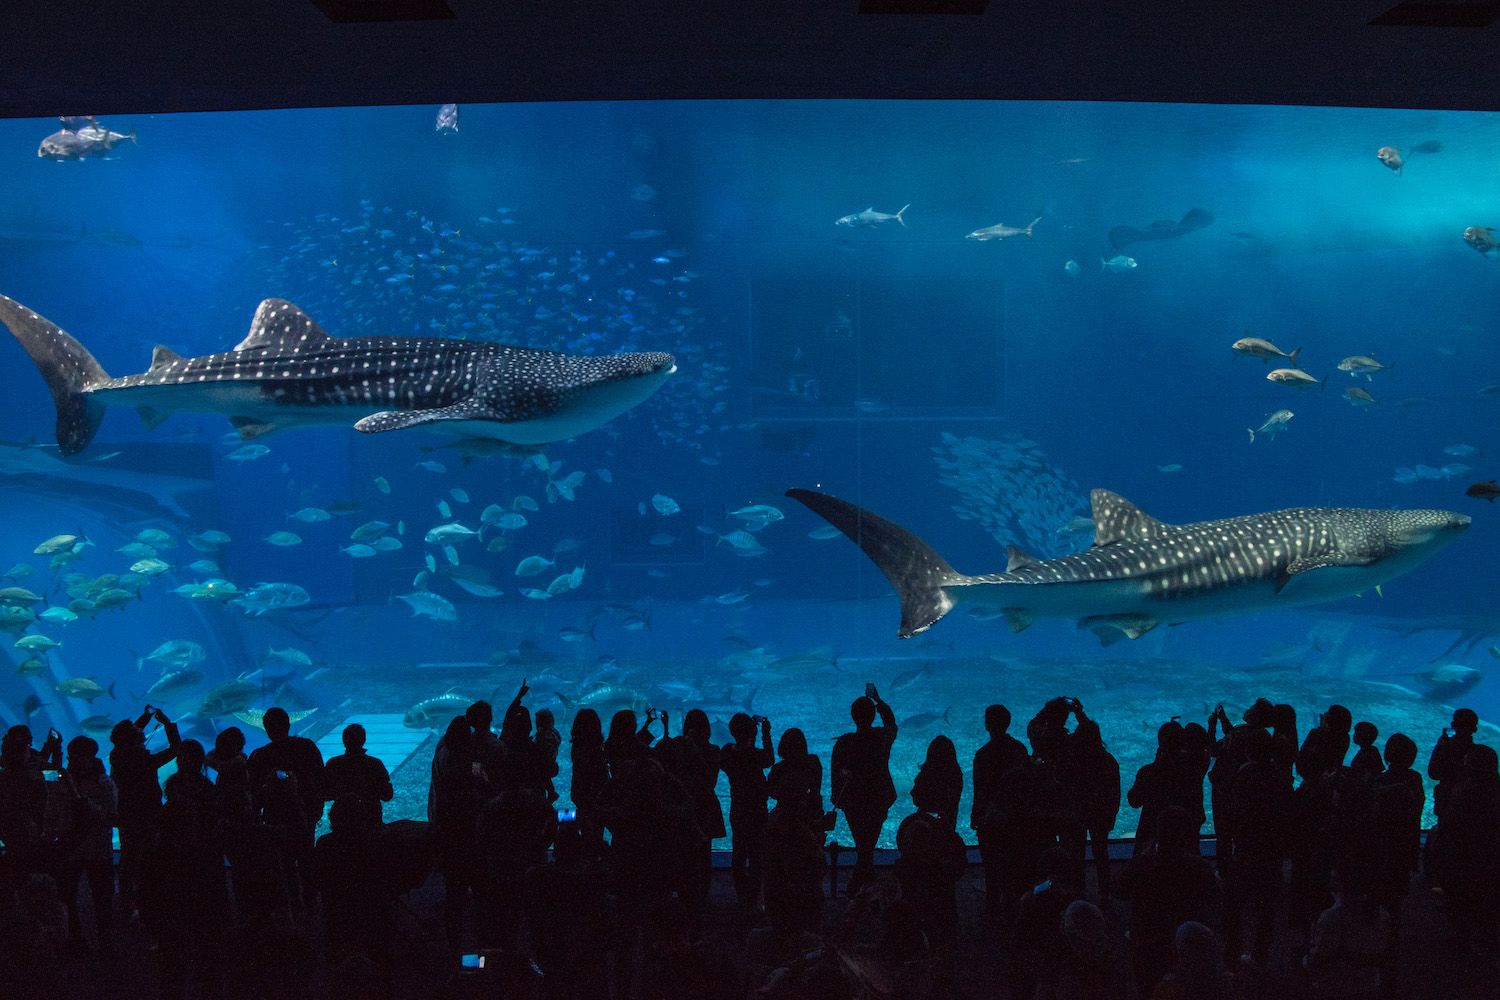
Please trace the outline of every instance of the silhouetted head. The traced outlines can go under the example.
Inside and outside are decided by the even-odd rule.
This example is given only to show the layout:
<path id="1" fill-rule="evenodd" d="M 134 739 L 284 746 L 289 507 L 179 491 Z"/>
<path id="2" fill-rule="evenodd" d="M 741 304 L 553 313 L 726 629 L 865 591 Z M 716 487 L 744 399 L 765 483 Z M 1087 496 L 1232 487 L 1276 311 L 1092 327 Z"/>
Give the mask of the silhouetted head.
<path id="1" fill-rule="evenodd" d="M 1275 747 L 1275 739 L 1270 732 L 1265 729 L 1257 727 L 1251 729 L 1246 733 L 1243 745 L 1248 760 L 1265 762 L 1271 760 L 1274 755 Z"/>
<path id="2" fill-rule="evenodd" d="M 1165 723 L 1159 727 L 1157 736 L 1158 742 L 1158 753 L 1168 753 L 1176 750 L 1181 743 L 1182 727 L 1177 721 L 1173 720 Z"/>
<path id="3" fill-rule="evenodd" d="M 1097 907 L 1085 900 L 1074 900 L 1065 910 L 1061 919 L 1061 930 L 1071 955 L 1088 962 L 1096 962 L 1108 952 L 1110 944 L 1104 916 Z"/>
<path id="4" fill-rule="evenodd" d="M 536 732 L 549 731 L 555 729 L 555 719 L 554 715 L 550 709 L 542 708 L 537 710 L 534 716 Z"/>
<path id="5" fill-rule="evenodd" d="M 637 720 L 634 711 L 630 709 L 621 709 L 612 716 L 609 731 L 609 741 L 633 740 L 637 731 Z"/>
<path id="6" fill-rule="evenodd" d="M 91 778 L 104 774 L 104 765 L 98 758 L 99 743 L 90 737 L 81 735 L 76 737 L 67 744 L 67 769 L 78 778 Z"/>
<path id="7" fill-rule="evenodd" d="M 246 744 L 246 738 L 242 730 L 235 726 L 231 726 L 217 734 L 215 741 L 215 751 L 227 758 L 242 753 Z"/>
<path id="8" fill-rule="evenodd" d="M 481 700 L 473 703 L 466 709 L 464 716 L 469 723 L 472 730 L 481 733 L 490 731 L 493 724 L 493 713 L 492 706 L 487 701 Z"/>
<path id="9" fill-rule="evenodd" d="M 342 741 L 347 752 L 356 753 L 362 750 L 366 742 L 367 735 L 363 726 L 356 722 L 345 727 L 342 733 Z"/>
<path id="10" fill-rule="evenodd" d="M 1274 705 L 1264 698 L 1259 698 L 1243 713 L 1243 721 L 1250 726 L 1260 728 L 1269 728 L 1273 724 L 1274 712 Z"/>
<path id="11" fill-rule="evenodd" d="M 694 742 L 701 745 L 708 744 L 711 738 L 711 725 L 707 715 L 700 709 L 695 708 L 688 711 L 684 718 L 682 726 L 682 734 Z"/>
<path id="12" fill-rule="evenodd" d="M 112 744 L 115 749 L 137 748 L 144 746 L 144 733 L 129 720 L 123 720 L 115 724 L 111 731 L 110 738 Z"/>
<path id="13" fill-rule="evenodd" d="M 575 715 L 571 726 L 570 737 L 574 743 L 582 742 L 588 745 L 600 745 L 603 741 L 602 724 L 596 711 L 590 708 L 579 709 Z"/>
<path id="14" fill-rule="evenodd" d="M 1217 993 L 1221 967 L 1221 950 L 1213 931 L 1203 923 L 1188 921 L 1179 925 L 1174 938 L 1173 947 L 1179 982 L 1189 986 L 1202 986 Z"/>
<path id="15" fill-rule="evenodd" d="M 851 704 L 850 715 L 857 728 L 863 728 L 871 725 L 877 714 L 876 706 L 870 698 L 861 695 Z"/>
<path id="16" fill-rule="evenodd" d="M 776 748 L 780 759 L 798 758 L 805 757 L 808 751 L 805 735 L 799 728 L 794 727 L 784 730 Z"/>
<path id="17" fill-rule="evenodd" d="M 993 704 L 986 708 L 984 716 L 984 725 L 987 732 L 991 737 L 997 737 L 1007 732 L 1012 719 L 1011 711 L 1005 706 L 1000 704 Z"/>
<path id="18" fill-rule="evenodd" d="M 202 775 L 204 771 L 205 755 L 205 749 L 197 739 L 188 739 L 180 742 L 177 757 L 177 767 L 178 773 L 194 775 Z"/>
<path id="19" fill-rule="evenodd" d="M 463 753 L 467 751 L 471 741 L 472 730 L 466 716 L 456 716 L 450 721 L 443 738 L 443 742 L 450 753 Z"/>
<path id="20" fill-rule="evenodd" d="M 728 726 L 731 735 L 738 743 L 753 743 L 755 735 L 755 727 L 753 718 L 748 713 L 740 712 L 734 714 L 729 721 Z"/>
<path id="21" fill-rule="evenodd" d="M 926 757 L 920 767 L 924 769 L 931 767 L 959 770 L 955 746 L 950 738 L 944 735 L 938 735 L 931 740 L 928 746 Z"/>
<path id="22" fill-rule="evenodd" d="M 1367 721 L 1360 721 L 1353 726 L 1352 742 L 1356 745 L 1362 747 L 1368 747 L 1374 744 L 1379 734 L 1378 728 L 1372 723 Z"/>
<path id="23" fill-rule="evenodd" d="M 1395 733 L 1388 738 L 1385 745 L 1384 758 L 1388 768 L 1411 768 L 1418 757 L 1418 748 L 1415 742 L 1409 737 L 1401 733 Z"/>
<path id="24" fill-rule="evenodd" d="M 1040 723 L 1051 726 L 1065 726 L 1072 709 L 1072 705 L 1068 698 L 1063 696 L 1059 696 L 1051 699 L 1044 704 L 1037 714 L 1036 720 Z"/>
<path id="25" fill-rule="evenodd" d="M 1456 733 L 1472 735 L 1477 731 L 1479 719 L 1476 712 L 1468 708 L 1460 708 L 1454 711 L 1451 725 Z"/>
<path id="26" fill-rule="evenodd" d="M 289 716 L 285 709 L 279 706 L 273 706 L 265 711 L 262 721 L 263 727 L 269 739 L 273 741 L 285 738 L 289 734 L 290 726 Z"/>
<path id="27" fill-rule="evenodd" d="M 19 766 L 25 763 L 31 748 L 32 736 L 28 726 L 18 725 L 8 729 L 0 743 L 0 767 Z"/>
<path id="28" fill-rule="evenodd" d="M 508 744 L 522 742 L 530 739 L 532 728 L 532 724 L 530 712 L 524 705 L 518 705 L 508 711 L 502 723 L 500 739 Z"/>
<path id="29" fill-rule="evenodd" d="M 1320 723 L 1321 727 L 1335 733 L 1344 734 L 1349 733 L 1352 722 L 1352 714 L 1348 708 L 1338 704 L 1332 704 L 1322 716 Z"/>
<path id="30" fill-rule="evenodd" d="M 1195 753 L 1206 751 L 1211 745 L 1207 731 L 1202 725 L 1196 722 L 1191 722 L 1184 725 L 1182 729 L 1180 746 L 1184 751 Z"/>
<path id="31" fill-rule="evenodd" d="M 1295 742 L 1297 737 L 1297 717 L 1295 708 L 1290 704 L 1278 703 L 1272 706 L 1271 727 L 1276 735 L 1285 737 Z"/>
<path id="32" fill-rule="evenodd" d="M 1074 744 L 1082 747 L 1103 747 L 1101 729 L 1095 720 L 1086 718 L 1078 723 L 1073 735 Z"/>

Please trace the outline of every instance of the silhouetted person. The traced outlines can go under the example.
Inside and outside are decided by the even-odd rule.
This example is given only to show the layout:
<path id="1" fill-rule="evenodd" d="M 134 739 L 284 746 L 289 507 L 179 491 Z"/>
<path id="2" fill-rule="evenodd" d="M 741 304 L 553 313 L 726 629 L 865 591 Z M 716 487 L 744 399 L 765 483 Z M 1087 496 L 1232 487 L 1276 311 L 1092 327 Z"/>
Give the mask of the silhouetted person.
<path id="1" fill-rule="evenodd" d="M 0 858 L 0 892 L 21 890 L 29 874 L 41 870 L 45 863 L 43 833 L 48 795 L 40 761 L 31 747 L 31 734 L 29 728 L 17 725 L 8 730 L 0 744 L 0 840 L 6 847 Z"/>
<path id="2" fill-rule="evenodd" d="M 691 709 L 684 718 L 681 736 L 662 740 L 655 749 L 664 766 L 682 784 L 692 804 L 698 837 L 689 844 L 691 855 L 684 859 L 683 878 L 679 891 L 695 927 L 708 893 L 712 874 L 712 841 L 727 834 L 716 788 L 720 767 L 720 748 L 711 743 L 711 727 L 707 716 L 701 709 Z"/>
<path id="3" fill-rule="evenodd" d="M 464 910 L 471 891 L 479 887 L 480 872 L 475 835 L 475 824 L 481 807 L 491 797 L 491 782 L 474 744 L 478 742 L 465 715 L 452 719 L 434 753 L 432 786 L 429 795 L 429 821 L 434 832 L 438 867 L 445 881 L 444 916 L 449 947 L 457 947 L 462 938 Z"/>
<path id="4" fill-rule="evenodd" d="M 733 741 L 720 749 L 720 768 L 728 780 L 730 791 L 729 825 L 732 838 L 731 866 L 737 899 L 742 910 L 752 911 L 758 908 L 763 877 L 763 835 L 768 812 L 767 771 L 775 764 L 775 752 L 772 745 L 770 721 L 764 717 L 760 719 L 761 746 L 756 746 L 756 720 L 742 711 L 732 716 L 728 725 Z"/>
<path id="5" fill-rule="evenodd" d="M 627 768 L 645 757 L 654 738 L 648 729 L 657 716 L 656 709 L 648 709 L 646 719 L 637 730 L 637 716 L 632 709 L 621 709 L 612 716 L 607 737 L 604 743 L 604 752 L 612 777 L 619 768 Z"/>
<path id="6" fill-rule="evenodd" d="M 543 1000 L 591 1000 L 608 996 L 607 961 L 612 929 L 602 864 L 593 857 L 588 835 L 574 822 L 564 822 L 558 826 L 552 859 L 527 869 L 521 885 L 523 905 L 535 959 L 543 975 Z"/>
<path id="7" fill-rule="evenodd" d="M 1138 855 L 1155 840 L 1156 826 L 1160 813 L 1173 803 L 1181 784 L 1179 777 L 1182 726 L 1174 719 L 1158 727 L 1156 755 L 1153 760 L 1139 769 L 1127 796 L 1128 805 L 1140 810 L 1133 852 Z"/>
<path id="8" fill-rule="evenodd" d="M 1076 799 L 1072 817 L 1077 830 L 1074 859 L 1079 866 L 1083 864 L 1082 844 L 1085 834 L 1092 849 L 1098 891 L 1101 898 L 1110 894 L 1110 865 L 1108 840 L 1116 821 L 1121 800 L 1121 780 L 1118 760 L 1105 748 L 1097 721 L 1081 716 L 1070 740 L 1067 785 Z M 1083 885 L 1081 874 L 1076 879 Z"/>
<path id="9" fill-rule="evenodd" d="M 1444 729 L 1431 753 L 1426 775 L 1437 783 L 1434 792 L 1433 802 L 1435 815 L 1441 819 L 1452 789 L 1463 770 L 1464 759 L 1474 742 L 1474 736 L 1478 727 L 1478 716 L 1472 709 L 1460 708 L 1453 712 L 1451 726 Z"/>
<path id="10" fill-rule="evenodd" d="M 768 798 L 782 802 L 795 799 L 796 807 L 805 810 L 804 817 L 810 828 L 821 833 L 831 829 L 836 816 L 832 810 L 824 813 L 822 796 L 823 768 L 821 758 L 809 752 L 804 732 L 794 726 L 783 731 L 777 746 L 778 759 L 767 776 Z"/>
<path id="11" fill-rule="evenodd" d="M 949 817 L 917 806 L 918 810 L 903 819 L 897 830 L 898 857 L 895 868 L 903 899 L 928 938 L 939 978 L 949 981 L 958 937 L 957 882 L 967 868 L 967 852 L 962 840 L 949 823 Z M 914 788 L 914 801 L 920 797 Z"/>
<path id="12" fill-rule="evenodd" d="M 1065 851 L 1054 844 L 1037 856 L 1033 884 L 1020 895 L 1013 905 L 1015 915 L 1012 934 L 1010 995 L 1014 997 L 1031 997 L 1035 995 L 1037 981 L 1050 961 L 1067 949 L 1062 936 L 1062 917 L 1072 903 L 1082 900 L 1085 890 L 1071 878 L 1076 868 Z"/>
<path id="13" fill-rule="evenodd" d="M 1500 857 L 1494 847 L 1496 831 L 1500 829 L 1500 759 L 1493 747 L 1477 744 L 1470 747 L 1439 824 L 1446 860 L 1440 873 L 1446 908 L 1460 925 L 1460 934 L 1476 951 L 1495 948 L 1497 924 L 1500 920 L 1500 901 L 1495 888 L 1500 882 Z"/>
<path id="14" fill-rule="evenodd" d="M 596 807 L 599 794 L 609 776 L 609 766 L 606 758 L 604 737 L 598 713 L 589 708 L 583 708 L 575 714 L 570 731 L 570 799 L 577 813 L 577 821 L 584 840 L 584 851 L 591 857 L 599 857 L 603 849 L 603 828 L 598 818 Z"/>
<path id="15" fill-rule="evenodd" d="M 781 756 L 768 777 L 768 794 L 776 803 L 768 815 L 764 835 L 765 870 L 764 883 L 765 907 L 774 947 L 790 945 L 817 927 L 824 897 L 821 885 L 826 868 L 821 802 L 821 769 L 810 766 L 818 758 L 806 753 L 806 745 L 800 730 L 791 727 L 784 732 L 778 748 Z"/>
<path id="16" fill-rule="evenodd" d="M 542 766 L 541 770 L 546 776 L 544 783 L 544 793 L 549 803 L 555 802 L 558 797 L 553 780 L 559 772 L 557 760 L 561 744 L 561 736 L 555 725 L 555 717 L 549 709 L 541 708 L 535 714 L 535 731 L 533 739 Z"/>
<path id="17" fill-rule="evenodd" d="M 1248 760 L 1245 744 L 1249 731 L 1253 729 L 1268 730 L 1273 712 L 1272 704 L 1262 697 L 1245 710 L 1241 725 L 1233 725 L 1222 704 L 1218 705 L 1209 719 L 1212 764 L 1208 773 L 1211 806 L 1216 844 L 1216 864 L 1221 877 L 1228 879 L 1234 858 L 1235 833 L 1226 804 L 1231 796 L 1234 777 Z M 1224 728 L 1222 737 L 1216 736 L 1220 724 Z"/>
<path id="18" fill-rule="evenodd" d="M 1229 783 L 1227 794 L 1221 803 L 1227 823 L 1235 830 L 1234 859 L 1228 873 L 1224 914 L 1226 952 L 1231 959 L 1242 954 L 1245 962 L 1258 970 L 1264 970 L 1270 951 L 1278 906 L 1282 897 L 1282 868 L 1290 843 L 1293 790 L 1290 771 L 1277 762 L 1279 748 L 1275 737 L 1263 728 L 1251 728 L 1244 735 L 1245 762 Z M 1252 947 L 1243 953 L 1243 922 L 1247 915 L 1252 924 Z"/>
<path id="19" fill-rule="evenodd" d="M 990 739 L 975 752 L 972 771 L 973 791 L 970 826 L 976 833 L 985 873 L 985 912 L 995 918 L 1008 910 L 1021 891 L 1030 874 L 1030 860 L 1023 856 L 1011 821 L 1016 804 L 1006 798 L 1007 774 L 1024 770 L 1029 756 L 1024 744 L 1007 733 L 1012 714 L 1004 705 L 994 704 L 985 709 L 984 724 Z"/>
<path id="20" fill-rule="evenodd" d="M 114 877 L 112 829 L 117 819 L 118 792 L 98 756 L 98 743 L 90 737 L 80 735 L 69 742 L 67 748 L 67 766 L 60 780 L 67 794 L 54 796 L 49 803 L 57 817 L 49 818 L 58 855 L 58 886 L 62 898 L 68 905 L 71 938 L 82 946 L 85 940 L 76 902 L 78 882 L 87 879 L 99 947 L 107 951 L 113 948 Z"/>
<path id="21" fill-rule="evenodd" d="M 180 744 L 178 728 L 161 710 L 149 706 L 135 722 L 121 721 L 111 731 L 110 775 L 118 790 L 119 870 L 119 887 L 123 913 L 128 918 L 136 905 L 139 874 L 147 851 L 155 837 L 162 804 L 162 791 L 158 778 L 158 770 L 177 755 Z M 166 747 L 153 753 L 146 749 L 144 726 L 154 718 L 161 725 L 168 742 Z"/>
<path id="22" fill-rule="evenodd" d="M 532 783 L 522 782 L 504 787 L 480 808 L 475 824 L 475 841 L 481 869 L 481 897 L 484 902 L 481 919 L 481 942 L 486 947 L 514 948 L 521 917 L 521 879 L 529 867 L 546 862 L 547 850 L 556 829 L 556 814 L 541 788 Z"/>
<path id="23" fill-rule="evenodd" d="M 949 830 L 956 830 L 958 808 L 963 789 L 963 776 L 952 740 L 940 734 L 930 741 L 925 759 L 920 765 L 911 792 L 913 804 L 917 810 L 939 817 Z"/>
<path id="24" fill-rule="evenodd" d="M 844 812 L 856 849 L 856 863 L 845 893 L 854 896 L 873 873 L 875 848 L 889 810 L 897 798 L 889 766 L 890 751 L 898 732 L 893 712 L 870 684 L 869 695 L 854 700 L 849 713 L 857 729 L 839 737 L 834 744 L 831 761 L 833 805 Z M 872 725 L 878 713 L 882 723 L 878 728 Z"/>
<path id="25" fill-rule="evenodd" d="M 1309 976 L 1311 998 L 1372 998 L 1380 995 L 1382 962 L 1388 946 L 1391 922 L 1365 886 L 1351 883 L 1352 873 L 1339 870 L 1333 874 L 1333 904 L 1319 915 L 1312 929 L 1307 952 L 1302 963 Z"/>
<path id="26" fill-rule="evenodd" d="M 1372 722 L 1362 721 L 1354 725 L 1352 735 L 1353 744 L 1358 748 L 1349 764 L 1350 769 L 1371 777 L 1380 774 L 1384 769 L 1380 751 L 1374 746 L 1379 734 L 1378 728 Z"/>
<path id="27" fill-rule="evenodd" d="M 1374 824 L 1378 838 L 1379 854 L 1372 878 L 1372 894 L 1391 919 L 1390 945 L 1384 970 L 1392 983 L 1398 970 L 1403 904 L 1410 890 L 1411 877 L 1420 865 L 1422 822 L 1425 803 L 1425 789 L 1420 775 L 1412 767 L 1418 752 L 1415 742 L 1400 732 L 1387 739 L 1385 750 L 1385 770 L 1374 777 L 1375 801 Z"/>
<path id="28" fill-rule="evenodd" d="M 1178 927 L 1174 937 L 1174 960 L 1172 966 L 1150 995 L 1151 1000 L 1234 1000 L 1240 995 L 1224 965 L 1219 944 L 1210 928 L 1200 922 L 1186 921 Z"/>
<path id="29" fill-rule="evenodd" d="M 379 818 L 380 803 L 392 801 L 394 792 L 387 768 L 383 761 L 365 752 L 366 732 L 363 726 L 355 723 L 345 727 L 341 736 L 346 753 L 331 758 L 324 764 L 324 795 L 331 801 L 347 797 L 356 797 L 376 810 Z"/>
<path id="30" fill-rule="evenodd" d="M 209 994 L 216 989 L 222 971 L 217 950 L 229 922 L 229 903 L 224 874 L 224 846 L 211 799 L 212 784 L 203 773 L 204 749 L 196 740 L 183 740 L 179 746 L 178 769 L 165 783 L 165 799 L 141 888 L 141 911 L 144 922 L 156 941 L 162 993 L 167 998 L 183 996 L 186 977 L 195 971 Z"/>
<path id="31" fill-rule="evenodd" d="M 1173 961 L 1173 942 L 1177 926 L 1186 921 L 1206 922 L 1216 901 L 1218 886 L 1212 866 L 1198 854 L 1196 828 L 1187 812 L 1176 804 L 1167 806 L 1159 815 L 1153 844 L 1130 861 L 1118 880 L 1118 895 L 1132 902 L 1129 934 L 1134 949 L 1133 962 L 1141 996 L 1148 996 Z"/>
<path id="32" fill-rule="evenodd" d="M 389 874 L 389 860 L 380 836 L 379 802 L 365 800 L 354 794 L 336 796 L 329 811 L 330 831 L 316 841 L 311 872 L 323 902 L 325 948 L 330 958 L 338 962 L 352 953 L 366 954 L 379 966 L 386 967 L 395 938 L 396 900 Z"/>
<path id="33" fill-rule="evenodd" d="M 248 770 L 252 791 L 264 810 L 268 803 L 265 790 L 276 785 L 274 779 L 287 775 L 292 776 L 301 811 L 300 823 L 294 822 L 290 812 L 283 812 L 278 822 L 288 827 L 288 860 L 298 873 L 310 863 L 315 829 L 322 816 L 325 803 L 325 768 L 321 752 L 311 739 L 290 735 L 290 719 L 285 709 L 274 705 L 263 714 L 262 723 L 270 742 L 254 751 L 249 757 Z M 305 897 L 300 901 L 307 906 L 312 901 Z M 294 890 L 294 905 L 298 903 Z"/>

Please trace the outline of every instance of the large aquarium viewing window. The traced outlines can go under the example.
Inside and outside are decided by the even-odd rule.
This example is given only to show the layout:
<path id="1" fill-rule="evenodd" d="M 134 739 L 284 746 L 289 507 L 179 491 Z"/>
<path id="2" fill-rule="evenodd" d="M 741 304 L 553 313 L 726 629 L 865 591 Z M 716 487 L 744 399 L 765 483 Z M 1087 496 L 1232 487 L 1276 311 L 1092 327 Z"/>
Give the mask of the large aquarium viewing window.
<path id="1" fill-rule="evenodd" d="M 666 711 L 675 736 L 687 710 L 703 709 L 719 744 L 739 711 L 802 730 L 823 761 L 871 682 L 898 720 L 889 846 L 930 740 L 946 734 L 967 771 L 990 703 L 1009 706 L 1017 738 L 1047 700 L 1076 697 L 1119 762 L 1127 790 L 1168 719 L 1205 725 L 1220 704 L 1234 721 L 1258 698 L 1294 706 L 1303 737 L 1331 703 L 1419 746 L 1419 769 L 1458 706 L 1475 708 L 1494 742 L 1500 539 L 1494 525 L 1500 450 L 1500 117 L 1486 113 L 1281 107 L 997 102 L 705 101 L 387 107 L 0 121 L 0 284 L 5 394 L 0 403 L 0 608 L 11 665 L 0 673 L 0 718 L 97 738 L 154 704 L 206 745 L 230 725 L 263 743 L 262 714 L 277 705 L 331 757 L 348 722 L 362 722 L 396 786 L 384 818 L 425 818 L 433 748 L 451 719 L 477 699 L 549 710 L 562 737 L 558 807 L 569 804 L 568 730 L 578 709 Z M 1139 813 L 1124 806 L 1113 835 L 1131 836 Z"/>

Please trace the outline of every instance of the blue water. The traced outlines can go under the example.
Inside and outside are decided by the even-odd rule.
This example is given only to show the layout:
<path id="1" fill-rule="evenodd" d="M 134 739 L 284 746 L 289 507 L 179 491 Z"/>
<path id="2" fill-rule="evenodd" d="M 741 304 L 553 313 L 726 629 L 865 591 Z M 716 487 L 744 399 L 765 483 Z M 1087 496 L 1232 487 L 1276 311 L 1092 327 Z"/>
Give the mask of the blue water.
<path id="1" fill-rule="evenodd" d="M 1463 490 L 1493 476 L 1500 357 L 1495 314 L 1500 266 L 1462 243 L 1466 226 L 1500 224 L 1500 118 L 1479 113 L 1162 105 L 751 102 L 464 106 L 458 135 L 436 134 L 432 106 L 116 117 L 104 124 L 139 136 L 108 160 L 56 163 L 34 156 L 55 120 L 0 121 L 0 291 L 64 326 L 115 376 L 143 371 L 157 342 L 188 356 L 232 349 L 262 298 L 292 299 L 335 335 L 464 336 L 581 353 L 671 350 L 680 372 L 654 397 L 602 429 L 545 449 L 551 473 L 511 456 L 461 461 L 448 439 L 412 430 L 374 437 L 331 426 L 263 438 L 268 454 L 237 460 L 222 417 L 181 414 L 148 432 L 129 411 L 113 411 L 75 466 L 52 465 L 52 401 L 23 352 L 7 338 L 0 438 L 44 449 L 0 448 L 0 563 L 35 567 L 15 582 L 66 606 L 65 574 L 124 574 L 134 560 L 115 551 L 150 527 L 173 537 L 139 599 L 95 618 L 26 628 L 59 641 L 39 674 L 0 670 L 0 718 L 57 728 L 70 737 L 86 716 L 133 717 L 163 664 L 138 660 L 172 638 L 201 644 L 203 682 L 170 708 L 191 718 L 207 687 L 242 675 L 263 686 L 251 709 L 289 701 L 316 710 L 298 725 L 317 737 L 357 714 L 397 716 L 444 691 L 505 701 L 522 676 L 548 675 L 575 698 L 600 657 L 617 657 L 622 685 L 674 713 L 705 703 L 716 720 L 745 703 L 826 750 L 867 679 L 879 682 L 899 717 L 951 711 L 901 737 L 894 760 L 904 786 L 933 734 L 948 732 L 965 760 L 980 741 L 983 705 L 1006 700 L 1022 725 L 1048 696 L 1075 693 L 1097 714 L 1128 778 L 1149 756 L 1156 723 L 1264 694 L 1297 705 L 1304 732 L 1332 700 L 1429 747 L 1459 696 L 1489 720 L 1500 714 L 1492 679 L 1460 692 L 1435 689 L 1421 675 L 1440 663 L 1490 667 L 1498 540 L 1490 508 Z M 1189 624 L 1105 648 L 1068 622 L 1044 621 L 1022 634 L 955 614 L 918 639 L 897 642 L 898 605 L 887 583 L 847 540 L 808 538 L 823 523 L 780 494 L 794 485 L 833 492 L 910 527 L 966 572 L 1003 570 L 1002 541 L 1051 556 L 1088 541 L 1056 535 L 1058 512 L 1106 486 L 1170 523 L 1297 506 L 1439 507 L 1473 515 L 1474 527 L 1449 549 L 1374 593 L 1308 609 Z M 445 515 L 477 528 L 480 509 L 521 494 L 539 503 L 500 553 L 471 540 L 454 550 L 504 594 L 475 597 L 440 572 L 426 585 L 455 604 L 455 622 L 414 617 L 399 599 L 440 549 L 421 540 Z M 280 581 L 306 590 L 306 605 L 259 614 L 170 591 L 206 577 L 188 566 L 207 557 L 240 589 Z M 996 534 L 953 510 L 964 502 L 933 458 L 973 437 L 954 479 L 1019 474 L 989 507 Z M 1130 244 L 1131 271 L 1104 270 L 1112 227 L 1179 219 L 1193 207 L 1213 213 L 1212 225 L 1174 239 Z M 1292 350 L 1327 389 L 1302 393 L 1265 381 L 1267 366 L 1228 350 L 1247 332 Z M 755 535 L 768 552 L 744 559 L 715 537 L 742 525 L 725 511 L 772 503 L 786 515 Z M 403 763 L 388 816 L 422 814 L 430 738 Z M 361 559 L 342 552 L 355 526 L 378 518 L 403 547 Z M 86 536 L 79 561 L 53 570 L 32 548 L 59 532 Z M 963 234 L 1000 222 L 1021 228 L 1039 216 L 1033 236 L 980 244 Z M 1438 139 L 1442 152 L 1413 154 L 1398 177 L 1374 153 Z M 581 586 L 546 602 L 519 595 L 583 566 Z M 896 213 L 907 223 L 849 230 L 834 220 L 867 208 Z M 516 563 L 576 539 L 544 575 L 518 580 Z M 1367 353 L 1395 368 L 1357 383 L 1335 365 Z M 1398 467 L 1469 465 L 1443 479 L 1394 482 Z M 114 690 L 86 702 L 55 690 L 77 676 Z M 1276 439 L 1245 434 L 1283 407 L 1296 415 Z M 342 502 L 359 509 L 310 525 L 286 515 Z M 218 552 L 196 552 L 184 538 L 214 528 L 232 537 Z M 784 679 L 749 679 L 779 657 L 808 654 Z M 545 491 L 575 471 L 586 473 L 572 501 Z M 287 646 L 306 653 L 312 666 L 260 659 Z M 1356 383 L 1380 402 L 1360 410 L 1340 395 Z M 1051 500 L 1019 499 L 1011 487 L 1041 482 Z M 251 723 L 228 716 L 192 727 L 206 741 L 217 726 Z M 552 659 L 506 657 L 528 639 Z M 694 687 L 698 698 L 671 698 L 658 684 Z M 278 530 L 302 537 L 286 548 L 262 540 Z M 654 495 L 674 498 L 681 513 L 658 514 Z M 888 681 L 927 665 L 903 691 Z"/>

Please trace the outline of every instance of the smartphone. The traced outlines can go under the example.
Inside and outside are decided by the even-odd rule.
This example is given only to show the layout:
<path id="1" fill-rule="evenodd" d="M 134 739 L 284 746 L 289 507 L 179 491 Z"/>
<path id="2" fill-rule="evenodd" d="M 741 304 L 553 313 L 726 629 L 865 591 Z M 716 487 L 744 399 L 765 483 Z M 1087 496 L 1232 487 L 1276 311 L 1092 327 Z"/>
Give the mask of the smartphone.
<path id="1" fill-rule="evenodd" d="M 55 782 L 60 780 L 61 772 L 56 769 L 44 769 L 42 773 L 44 780 L 48 782 Z"/>
<path id="2" fill-rule="evenodd" d="M 556 813 L 556 817 L 558 822 L 576 821 L 576 809 L 563 810 L 559 809 Z"/>
<path id="3" fill-rule="evenodd" d="M 275 771 L 275 776 L 279 779 L 284 780 L 289 777 L 289 772 L 282 770 Z"/>
<path id="4" fill-rule="evenodd" d="M 474 954 L 465 954 L 461 956 L 461 966 L 464 968 L 485 968 L 485 956 L 476 953 Z"/>
<path id="5" fill-rule="evenodd" d="M 867 682 L 865 686 L 865 697 L 873 699 L 875 695 L 876 688 L 874 682 Z"/>

